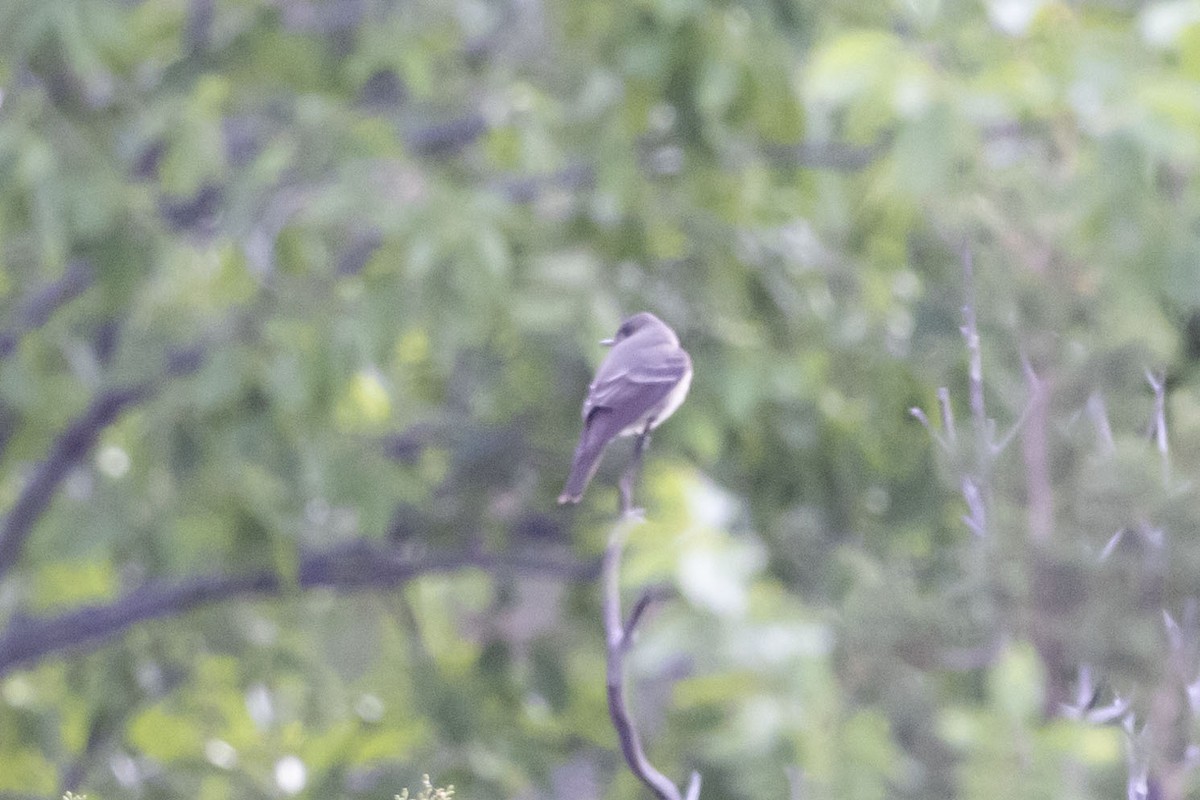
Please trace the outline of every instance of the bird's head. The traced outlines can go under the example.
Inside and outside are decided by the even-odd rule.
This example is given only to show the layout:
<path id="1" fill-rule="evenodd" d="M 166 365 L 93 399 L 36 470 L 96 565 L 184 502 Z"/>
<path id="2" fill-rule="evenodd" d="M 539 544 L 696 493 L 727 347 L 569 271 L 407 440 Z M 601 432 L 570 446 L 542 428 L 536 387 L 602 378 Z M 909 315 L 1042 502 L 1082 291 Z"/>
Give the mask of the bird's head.
<path id="1" fill-rule="evenodd" d="M 670 328 L 654 315 L 648 312 L 640 312 L 624 320 L 613 337 L 601 341 L 601 345 L 612 346 L 644 330 L 661 331 L 669 338 L 674 339 L 674 335 Z"/>

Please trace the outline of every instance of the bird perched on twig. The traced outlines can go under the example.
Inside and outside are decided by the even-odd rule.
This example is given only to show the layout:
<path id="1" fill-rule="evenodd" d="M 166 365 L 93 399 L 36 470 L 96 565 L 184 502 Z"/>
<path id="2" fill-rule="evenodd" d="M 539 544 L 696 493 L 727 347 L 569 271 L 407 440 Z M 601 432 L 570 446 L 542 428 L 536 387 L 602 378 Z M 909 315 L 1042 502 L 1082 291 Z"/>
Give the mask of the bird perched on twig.
<path id="1" fill-rule="evenodd" d="M 566 486 L 558 499 L 559 503 L 575 503 L 579 501 L 598 466 L 605 446 L 617 436 L 645 436 L 671 415 L 686 397 L 692 378 L 692 360 L 682 348 L 675 332 L 653 314 L 641 312 L 623 321 L 613 338 L 600 342 L 612 348 L 600 366 L 590 387 L 582 409 L 584 424 Z"/>

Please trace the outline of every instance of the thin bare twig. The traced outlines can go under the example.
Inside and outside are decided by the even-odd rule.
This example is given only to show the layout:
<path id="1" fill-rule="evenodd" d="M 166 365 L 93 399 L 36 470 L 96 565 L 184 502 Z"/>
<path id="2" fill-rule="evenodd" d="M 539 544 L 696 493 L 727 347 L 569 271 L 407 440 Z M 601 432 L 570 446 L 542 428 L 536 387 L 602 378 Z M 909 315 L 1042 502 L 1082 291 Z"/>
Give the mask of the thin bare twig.
<path id="1" fill-rule="evenodd" d="M 1103 563 L 1109 559 L 1123 539 L 1127 532 L 1126 528 L 1122 527 L 1113 534 L 1105 544 L 1097 558 L 1098 563 Z"/>
<path id="2" fill-rule="evenodd" d="M 1039 399 L 1038 394 L 1042 388 L 1042 384 L 1028 359 L 1022 356 L 1022 366 L 1030 392 L 1029 398 L 1018 417 L 1009 430 L 1000 440 L 989 445 L 989 454 L 993 457 L 997 456 L 1004 451 L 1020 431 L 1035 408 L 1035 404 Z"/>
<path id="3" fill-rule="evenodd" d="M 961 251 L 964 302 L 962 310 L 964 322 L 960 329 L 965 341 L 968 354 L 968 392 L 972 426 L 975 442 L 975 474 L 963 476 L 961 492 L 970 512 L 963 520 L 979 538 L 987 537 L 988 530 L 988 514 L 987 510 L 992 457 L 991 427 L 986 415 L 982 369 L 981 345 L 975 305 L 973 254 L 970 246 L 964 244 Z"/>
<path id="4" fill-rule="evenodd" d="M 674 594 L 673 590 L 664 586 L 652 586 L 644 589 L 635 602 L 623 627 L 623 638 L 627 643 L 631 638 L 642 617 L 650 605 L 670 597 Z"/>
<path id="5" fill-rule="evenodd" d="M 934 429 L 928 417 L 920 407 L 913 407 L 909 409 L 910 414 L 922 425 L 930 436 L 943 451 L 949 452 L 950 447 L 947 441 L 939 432 Z"/>
<path id="6" fill-rule="evenodd" d="M 957 435 L 952 405 L 950 401 L 950 395 L 947 387 L 939 387 L 937 394 L 943 430 L 947 441 L 952 445 L 957 443 Z"/>
<path id="7" fill-rule="evenodd" d="M 969 246 L 964 246 L 962 252 L 962 261 L 964 277 L 964 302 L 963 311 L 964 323 L 961 330 L 965 340 L 969 356 L 969 395 L 973 426 L 979 448 L 979 458 L 987 458 L 987 443 L 986 439 L 987 423 L 982 372 L 981 345 L 975 306 L 974 285 L 973 253 Z"/>
<path id="8" fill-rule="evenodd" d="M 1127 739 L 1127 755 L 1130 765 L 1130 781 L 1140 777 L 1146 798 L 1159 797 L 1171 800 L 1186 797 L 1187 775 L 1200 763 L 1200 747 L 1179 740 L 1180 721 L 1194 714 L 1194 683 L 1197 637 L 1197 607 L 1195 597 L 1189 597 L 1184 605 L 1182 621 L 1178 623 L 1165 607 L 1162 611 L 1168 646 L 1167 670 L 1153 695 L 1142 734 L 1148 745 L 1139 751 L 1133 738 Z M 1144 375 L 1154 394 L 1154 408 L 1151 426 L 1151 436 L 1160 455 L 1162 483 L 1165 490 L 1171 487 L 1171 467 L 1166 411 L 1166 376 L 1147 369 Z M 1137 530 L 1151 543 L 1161 550 L 1165 537 L 1164 532 L 1144 520 Z M 1180 702 L 1186 696 L 1187 703 Z"/>
<path id="9" fill-rule="evenodd" d="M 1165 608 L 1162 613 L 1167 643 L 1167 657 L 1162 681 L 1152 694 L 1148 712 L 1140 734 L 1133 735 L 1134 718 L 1131 713 L 1127 718 L 1128 725 L 1126 746 L 1131 788 L 1135 784 L 1146 789 L 1142 797 L 1181 800 L 1186 796 L 1187 775 L 1196 767 L 1200 753 L 1194 745 L 1187 745 L 1181 734 L 1180 722 L 1191 712 L 1189 684 L 1194 673 L 1196 653 L 1197 607 L 1194 599 L 1189 598 L 1184 604 L 1182 621 L 1177 621 Z"/>
<path id="10" fill-rule="evenodd" d="M 1187 729 L 1179 723 L 1189 715 L 1194 717 L 1200 700 L 1195 679 L 1197 651 L 1197 604 L 1195 598 L 1188 598 L 1184 604 L 1182 619 L 1177 621 L 1165 607 L 1161 610 L 1166 641 L 1165 670 L 1159 683 L 1151 693 L 1148 709 L 1142 712 L 1140 724 L 1128 701 L 1118 696 L 1107 707 L 1095 708 L 1078 703 L 1064 709 L 1065 714 L 1100 724 L 1120 718 L 1124 729 L 1127 769 L 1127 797 L 1132 800 L 1185 798 L 1189 774 L 1200 764 L 1200 747 L 1181 740 L 1179 731 Z M 1146 370 L 1145 377 L 1154 394 L 1154 405 L 1149 434 L 1160 455 L 1163 487 L 1169 489 L 1171 480 L 1170 455 L 1166 416 L 1166 381 L 1161 374 Z M 1108 560 L 1127 536 L 1137 536 L 1153 551 L 1162 552 L 1166 532 L 1144 520 L 1135 526 L 1119 528 L 1108 540 L 1097 559 L 1102 563 Z M 1096 428 L 1099 449 L 1107 455 L 1115 451 L 1115 442 L 1102 396 L 1097 391 L 1088 398 L 1087 412 Z M 1084 666 L 1080 678 L 1080 697 L 1090 690 L 1091 676 Z"/>
<path id="11" fill-rule="evenodd" d="M 620 501 L 620 512 L 623 520 L 640 517 L 641 511 L 635 506 L 633 497 L 634 487 L 639 476 L 643 457 L 650 440 L 650 434 L 648 430 L 637 436 L 635 440 L 634 448 L 630 463 L 619 481 Z"/>
<path id="12" fill-rule="evenodd" d="M 627 623 L 622 622 L 620 598 L 620 563 L 627 535 L 641 520 L 641 511 L 634 505 L 633 492 L 649 436 L 647 432 L 638 436 L 631 461 L 620 481 L 621 517 L 613 529 L 602 559 L 602 609 L 606 646 L 606 685 L 609 711 L 625 759 L 631 771 L 661 800 L 698 800 L 701 781 L 698 771 L 692 773 L 686 792 L 681 794 L 677 786 L 651 764 L 645 752 L 625 696 L 624 658 L 629 649 L 635 627 L 653 597 L 645 591 L 636 603 Z"/>
<path id="13" fill-rule="evenodd" d="M 969 513 L 963 516 L 962 520 L 977 537 L 985 537 L 987 532 L 987 516 L 986 507 L 982 492 L 973 477 L 966 477 L 962 480 L 961 489 L 961 494 L 968 508 Z"/>
<path id="14" fill-rule="evenodd" d="M 952 451 L 957 442 L 957 435 L 949 391 L 946 387 L 940 387 L 937 391 L 937 398 L 941 422 L 941 433 L 934 429 L 933 425 L 923 409 L 919 407 L 913 407 L 909 409 L 910 414 L 924 427 L 934 441 L 947 453 Z"/>
<path id="15" fill-rule="evenodd" d="M 1170 463 L 1166 416 L 1166 382 L 1163 376 L 1147 370 L 1145 376 L 1154 393 L 1155 400 L 1152 427 L 1152 436 L 1161 458 L 1163 482 L 1164 487 L 1168 487 L 1170 483 Z"/>

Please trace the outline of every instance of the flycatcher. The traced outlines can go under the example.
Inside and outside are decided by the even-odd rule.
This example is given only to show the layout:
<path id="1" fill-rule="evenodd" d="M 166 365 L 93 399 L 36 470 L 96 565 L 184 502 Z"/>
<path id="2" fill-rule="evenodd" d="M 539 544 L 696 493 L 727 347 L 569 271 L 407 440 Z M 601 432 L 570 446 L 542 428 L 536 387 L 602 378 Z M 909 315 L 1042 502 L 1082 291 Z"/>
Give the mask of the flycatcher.
<path id="1" fill-rule="evenodd" d="M 579 502 L 598 466 L 605 446 L 617 436 L 642 435 L 657 427 L 675 411 L 686 397 L 692 378 L 692 360 L 682 348 L 675 332 L 653 314 L 641 312 L 625 320 L 614 337 L 600 343 L 612 348 L 598 369 L 582 408 L 584 424 L 567 483 L 558 500 L 559 504 Z"/>

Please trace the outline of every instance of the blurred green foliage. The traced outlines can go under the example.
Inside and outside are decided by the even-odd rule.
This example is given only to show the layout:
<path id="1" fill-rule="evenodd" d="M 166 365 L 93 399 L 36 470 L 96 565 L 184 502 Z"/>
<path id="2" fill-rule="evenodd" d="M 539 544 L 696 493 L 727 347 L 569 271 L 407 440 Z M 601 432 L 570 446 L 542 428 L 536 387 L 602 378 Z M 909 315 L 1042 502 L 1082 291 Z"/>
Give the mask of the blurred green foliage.
<path id="1" fill-rule="evenodd" d="M 1187 745 L 1196 739 L 1185 690 L 1195 676 L 1200 505 L 1190 481 L 1200 459 L 1200 238 L 1200 15 L 1190 2 L 818 2 L 363 0 L 8 0 L 0 8 L 0 501 L 8 531 L 46 463 L 64 465 L 0 584 L 0 796 L 46 796 L 72 789 L 103 798 L 389 798 L 428 771 L 465 798 L 630 798 L 647 796 L 621 763 L 607 715 L 597 586 L 562 565 L 594 559 L 615 516 L 616 447 L 579 511 L 556 509 L 597 345 L 625 313 L 649 308 L 676 326 L 697 367 L 690 400 L 655 438 L 640 494 L 648 516 L 627 550 L 626 586 L 671 586 L 673 599 L 654 605 L 630 654 L 631 700 L 653 761 L 670 776 L 703 773 L 705 798 L 1113 797 L 1142 777 L 1165 797 L 1190 797 Z M 247 590 L 23 660 L 3 651 L 44 620 L 149 587 L 263 571 L 280 576 L 268 598 Z M 479 562 L 353 593 L 313 587 L 311 554 L 364 542 L 415 562 L 449 553 L 553 560 L 543 571 Z M 972 413 L 963 303 L 979 314 L 985 420 Z M 125 390 L 134 393 L 84 440 L 63 432 Z M 1164 380 L 1168 452 L 1156 447 L 1155 396 L 1145 377 Z M 970 532 L 971 486 L 986 512 L 986 536 Z M 322 585 L 372 582 L 368 561 Z M 939 417 L 938 388 L 946 387 L 957 435 Z M 1081 668 L 1099 677 L 1083 699 Z M 1130 716 L 1091 713 L 1124 702 Z"/>

